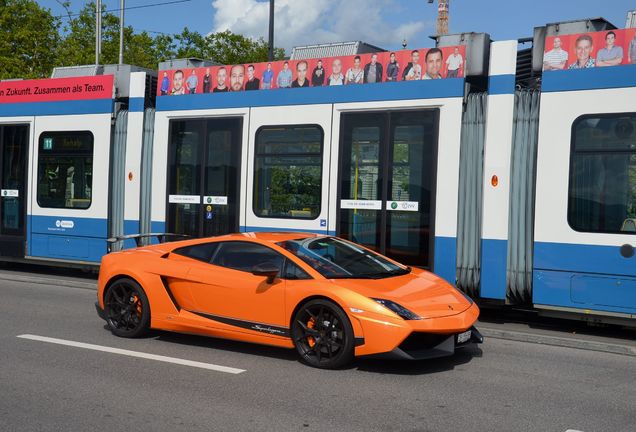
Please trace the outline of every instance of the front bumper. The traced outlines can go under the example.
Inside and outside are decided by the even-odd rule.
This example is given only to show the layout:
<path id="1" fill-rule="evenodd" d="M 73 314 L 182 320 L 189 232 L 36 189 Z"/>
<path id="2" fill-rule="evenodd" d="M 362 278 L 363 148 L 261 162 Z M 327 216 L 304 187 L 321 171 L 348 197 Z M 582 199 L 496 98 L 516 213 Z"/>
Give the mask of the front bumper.
<path id="1" fill-rule="evenodd" d="M 439 334 L 420 332 L 413 332 L 397 347 L 390 352 L 379 355 L 380 357 L 385 358 L 409 360 L 422 360 L 450 356 L 454 354 L 457 349 L 461 349 L 471 345 L 483 343 L 483 336 L 474 326 L 470 328 L 471 333 L 470 337 L 466 342 L 458 343 L 458 334 Z"/>
<path id="2" fill-rule="evenodd" d="M 105 312 L 104 311 L 100 306 L 98 301 L 95 302 L 95 307 L 98 315 L 101 319 L 106 320 Z"/>

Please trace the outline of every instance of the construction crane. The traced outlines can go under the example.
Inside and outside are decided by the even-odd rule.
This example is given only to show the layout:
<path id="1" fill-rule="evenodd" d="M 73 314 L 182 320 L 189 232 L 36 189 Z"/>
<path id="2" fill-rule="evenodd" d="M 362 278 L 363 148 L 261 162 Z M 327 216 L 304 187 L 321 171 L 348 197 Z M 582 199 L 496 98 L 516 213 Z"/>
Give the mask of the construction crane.
<path id="1" fill-rule="evenodd" d="M 437 35 L 443 35 L 448 34 L 448 28 L 449 8 L 450 0 L 438 0 L 438 5 L 437 28 Z M 428 3 L 431 4 L 435 1 L 433 0 L 428 0 Z"/>

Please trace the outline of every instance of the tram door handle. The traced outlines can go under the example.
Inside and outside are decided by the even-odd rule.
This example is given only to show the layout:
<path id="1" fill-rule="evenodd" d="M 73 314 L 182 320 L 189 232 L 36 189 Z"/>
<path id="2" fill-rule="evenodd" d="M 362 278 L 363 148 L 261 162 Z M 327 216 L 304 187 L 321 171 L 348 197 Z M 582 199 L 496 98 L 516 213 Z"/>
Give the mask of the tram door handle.
<path id="1" fill-rule="evenodd" d="M 620 248 L 620 254 L 625 258 L 632 258 L 635 254 L 635 247 L 627 243 L 623 244 Z"/>

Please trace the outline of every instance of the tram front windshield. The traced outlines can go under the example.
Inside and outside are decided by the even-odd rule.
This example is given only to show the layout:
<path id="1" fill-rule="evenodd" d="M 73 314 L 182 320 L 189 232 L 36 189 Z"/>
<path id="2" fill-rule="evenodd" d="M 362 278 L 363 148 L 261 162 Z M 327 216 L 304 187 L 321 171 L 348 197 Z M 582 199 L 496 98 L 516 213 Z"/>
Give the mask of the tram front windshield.
<path id="1" fill-rule="evenodd" d="M 276 244 L 297 256 L 328 279 L 351 278 L 378 279 L 402 275 L 410 273 L 410 268 L 398 265 L 371 251 L 362 248 L 352 243 L 333 237 L 318 237 L 280 242 Z"/>

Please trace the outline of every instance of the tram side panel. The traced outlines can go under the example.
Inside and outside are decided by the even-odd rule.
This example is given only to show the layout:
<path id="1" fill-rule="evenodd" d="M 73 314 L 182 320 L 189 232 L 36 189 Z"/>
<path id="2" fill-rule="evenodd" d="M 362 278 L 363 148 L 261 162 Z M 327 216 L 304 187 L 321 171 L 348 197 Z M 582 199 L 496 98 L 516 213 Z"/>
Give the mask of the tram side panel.
<path id="1" fill-rule="evenodd" d="M 463 89 L 463 78 L 335 88 L 316 88 L 255 93 L 251 92 L 214 95 L 158 96 L 155 123 L 155 146 L 153 154 L 153 231 L 182 233 L 195 236 L 213 235 L 207 229 L 224 214 L 232 198 L 219 192 L 209 193 L 210 179 L 223 173 L 224 154 L 210 158 L 216 148 L 222 147 L 224 140 L 239 134 L 241 155 L 237 169 L 240 174 L 238 197 L 241 230 L 299 230 L 342 235 L 414 265 L 431 268 L 454 284 L 456 261 L 457 194 Z"/>
<path id="2" fill-rule="evenodd" d="M 109 161 L 111 125 L 111 113 L 36 117 L 34 124 L 34 134 L 31 176 L 32 180 L 29 218 L 29 256 L 33 258 L 70 261 L 86 263 L 99 263 L 106 250 L 106 238 L 108 234 L 108 204 L 109 164 L 102 161 Z"/>
<path id="3" fill-rule="evenodd" d="M 436 97 L 413 99 L 404 96 L 396 100 L 340 103 L 334 105 L 330 192 L 331 198 L 329 228 L 339 235 L 380 251 L 406 264 L 431 269 L 451 283 L 455 283 L 456 261 L 457 203 L 463 84 L 463 80 L 454 80 L 442 83 L 432 83 L 441 87 Z M 430 95 L 431 84 L 424 81 L 416 84 L 410 94 Z"/>
<path id="4" fill-rule="evenodd" d="M 113 75 L 10 81 L 0 83 L 0 139 L 1 153 L 0 176 L 3 180 L 0 202 L 0 249 L 7 258 L 20 260 L 26 258 L 97 265 L 106 251 L 111 120 L 113 109 Z"/>
<path id="5" fill-rule="evenodd" d="M 0 104 L 0 255 L 3 259 L 22 258 L 27 253 L 26 234 L 28 230 L 28 222 L 26 215 L 30 210 L 30 204 L 28 200 L 31 178 L 31 158 L 33 135 L 33 116 L 17 115 L 9 106 Z"/>
<path id="6" fill-rule="evenodd" d="M 154 135 L 151 208 L 152 218 L 151 231 L 159 233 L 167 232 L 195 237 L 211 236 L 238 231 L 241 226 L 245 226 L 246 174 L 249 127 L 249 108 L 215 108 L 214 97 L 205 96 L 194 103 L 184 97 L 158 97 Z"/>
<path id="7" fill-rule="evenodd" d="M 130 76 L 130 88 L 125 162 L 124 178 L 125 186 L 124 219 L 123 234 L 127 235 L 140 233 L 140 226 L 139 222 L 140 216 L 141 160 L 144 125 L 145 88 L 146 78 L 146 72 L 133 72 Z M 125 245 L 133 248 L 136 243 L 131 241 Z"/>
<path id="8" fill-rule="evenodd" d="M 491 42 L 486 127 L 484 147 L 482 226 L 480 298 L 504 300 L 506 296 L 506 277 L 509 225 L 511 146 L 513 126 L 515 79 L 517 50 L 518 46 L 517 41 Z"/>
<path id="9" fill-rule="evenodd" d="M 632 318 L 636 316 L 636 259 L 633 252 L 636 241 L 636 111 L 633 102 L 636 98 L 635 66 L 545 73 L 541 105 L 537 167 L 533 287 L 533 301 L 537 308 Z"/>
<path id="10" fill-rule="evenodd" d="M 246 218 L 240 231 L 305 231 L 328 234 L 329 182 L 330 178 L 329 163 L 332 153 L 332 104 L 305 105 L 255 107 L 250 109 L 249 136 L 249 147 L 245 174 L 247 194 L 244 207 Z"/>

